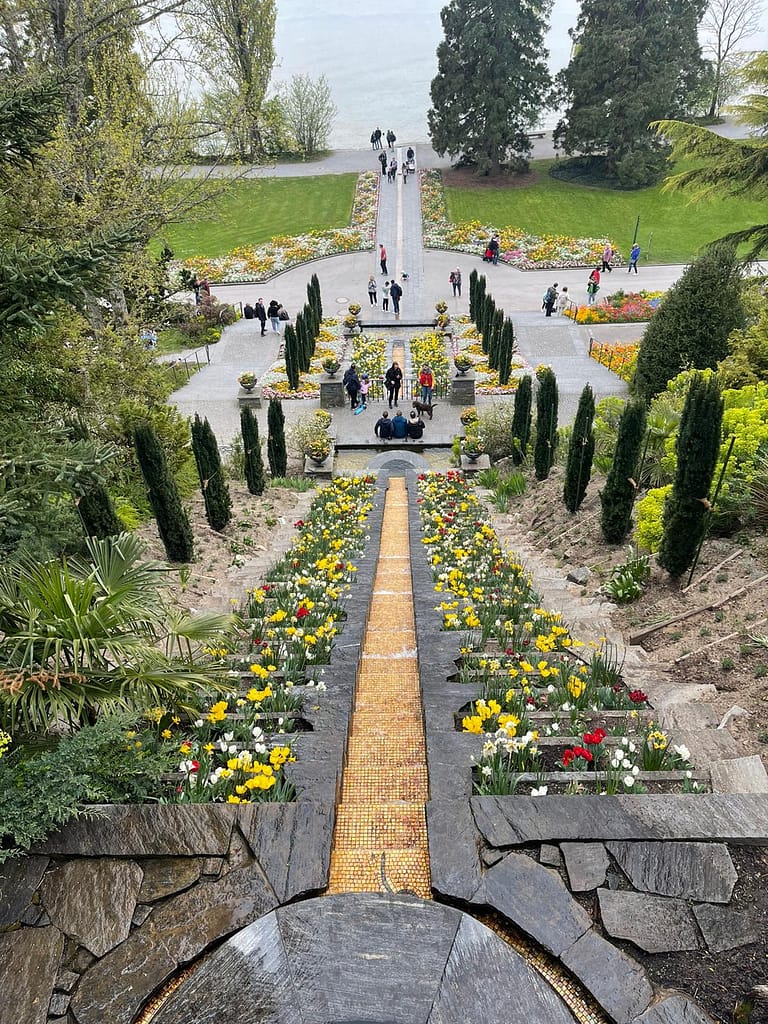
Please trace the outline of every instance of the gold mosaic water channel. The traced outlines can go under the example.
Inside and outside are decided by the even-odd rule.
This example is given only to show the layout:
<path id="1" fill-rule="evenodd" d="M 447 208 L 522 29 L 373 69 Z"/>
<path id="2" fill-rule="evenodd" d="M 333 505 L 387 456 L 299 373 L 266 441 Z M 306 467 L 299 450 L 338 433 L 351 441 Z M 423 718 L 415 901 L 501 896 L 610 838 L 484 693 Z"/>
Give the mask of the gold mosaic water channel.
<path id="1" fill-rule="evenodd" d="M 421 700 L 419 688 L 408 529 L 408 502 L 404 479 L 391 478 L 385 499 L 380 550 L 357 681 L 340 800 L 337 808 L 328 893 L 409 891 L 425 899 L 431 899 L 431 891 L 425 805 L 429 793 Z"/>

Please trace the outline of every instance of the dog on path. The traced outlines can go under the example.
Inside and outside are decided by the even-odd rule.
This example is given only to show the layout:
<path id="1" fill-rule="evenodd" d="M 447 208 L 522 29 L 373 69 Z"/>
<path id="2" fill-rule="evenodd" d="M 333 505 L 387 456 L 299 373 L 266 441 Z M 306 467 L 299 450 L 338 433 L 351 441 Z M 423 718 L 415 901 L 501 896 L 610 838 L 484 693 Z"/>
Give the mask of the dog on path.
<path id="1" fill-rule="evenodd" d="M 413 408 L 421 414 L 427 414 L 431 421 L 433 417 L 433 411 L 437 403 L 425 403 L 415 399 L 412 404 Z"/>

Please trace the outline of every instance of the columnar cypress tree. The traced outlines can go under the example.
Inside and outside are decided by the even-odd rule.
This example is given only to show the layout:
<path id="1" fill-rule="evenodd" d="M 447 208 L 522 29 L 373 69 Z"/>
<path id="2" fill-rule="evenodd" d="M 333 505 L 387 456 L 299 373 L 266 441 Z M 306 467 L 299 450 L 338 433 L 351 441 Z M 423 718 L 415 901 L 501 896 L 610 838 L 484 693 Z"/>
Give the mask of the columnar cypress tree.
<path id="1" fill-rule="evenodd" d="M 664 529 L 657 560 L 673 577 L 680 577 L 692 563 L 699 544 L 707 530 L 709 505 L 708 496 L 720 450 L 723 401 L 716 377 L 694 374 L 690 385 L 681 419 L 676 442 L 677 466 L 675 478 L 664 508 Z"/>
<path id="2" fill-rule="evenodd" d="M 563 498 L 569 512 L 575 513 L 583 502 L 591 475 L 593 457 L 595 444 L 593 426 L 595 407 L 594 397 L 591 387 L 588 383 L 582 391 L 568 449 Z"/>
<path id="3" fill-rule="evenodd" d="M 504 320 L 498 348 L 498 361 L 499 381 L 501 385 L 505 385 L 509 382 L 511 371 L 511 363 L 515 345 L 514 336 L 514 328 L 511 319 L 508 318 Z"/>
<path id="4" fill-rule="evenodd" d="M 469 276 L 469 316 L 471 321 L 475 322 L 476 300 L 477 291 L 479 276 L 477 270 L 473 268 Z"/>
<path id="5" fill-rule="evenodd" d="M 532 379 L 530 375 L 525 375 L 520 381 L 515 396 L 512 429 L 513 448 L 512 455 L 514 464 L 519 465 L 525 460 L 531 432 L 532 420 Z"/>
<path id="6" fill-rule="evenodd" d="M 318 324 L 322 319 L 323 315 L 322 306 L 321 291 L 319 281 L 317 274 L 313 273 L 311 281 L 315 298 L 314 304 L 317 314 Z"/>
<path id="7" fill-rule="evenodd" d="M 314 307 L 309 303 L 304 306 L 305 321 L 307 325 L 307 370 L 309 370 L 311 360 L 315 353 L 317 338 L 319 331 L 319 321 L 316 317 L 316 312 Z"/>
<path id="8" fill-rule="evenodd" d="M 197 413 L 191 426 L 192 447 L 199 475 L 207 520 L 212 529 L 219 531 L 227 525 L 231 518 L 231 500 L 227 483 L 225 479 L 217 442 L 207 417 L 203 422 Z"/>
<path id="9" fill-rule="evenodd" d="M 269 403 L 267 420 L 268 424 L 268 432 L 267 451 L 271 477 L 285 477 L 287 469 L 287 455 L 284 424 L 285 420 L 282 408 L 282 402 L 278 399 L 271 399 Z"/>
<path id="10" fill-rule="evenodd" d="M 637 486 L 637 474 L 645 435 L 646 411 L 644 403 L 640 401 L 631 401 L 626 404 L 619 421 L 613 460 L 603 489 L 600 494 L 601 508 L 601 528 L 604 539 L 609 543 L 621 543 L 629 530 Z"/>
<path id="11" fill-rule="evenodd" d="M 482 331 L 481 323 L 484 314 L 485 304 L 485 300 L 487 285 L 485 275 L 480 275 L 476 287 L 474 311 L 472 317 L 473 321 L 480 332 Z"/>
<path id="12" fill-rule="evenodd" d="M 290 324 L 286 324 L 284 335 L 284 353 L 286 365 L 286 373 L 290 389 L 297 390 L 299 385 L 300 365 L 300 356 L 298 339 L 294 327 Z"/>
<path id="13" fill-rule="evenodd" d="M 488 349 L 489 359 L 489 368 L 499 370 L 499 356 L 501 345 L 501 337 L 504 326 L 504 311 L 500 308 L 495 308 L 493 317 L 491 323 L 491 329 L 489 335 Z"/>
<path id="14" fill-rule="evenodd" d="M 536 398 L 537 409 L 536 436 L 534 451 L 534 463 L 536 479 L 542 480 L 547 478 L 554 462 L 557 442 L 558 402 L 558 389 L 555 374 L 549 367 L 545 367 L 536 373 L 538 384 Z"/>
<path id="15" fill-rule="evenodd" d="M 148 496 L 156 519 L 159 532 L 169 560 L 175 562 L 187 562 L 193 559 L 193 537 L 188 517 L 182 505 L 177 486 L 169 470 L 164 451 L 152 426 L 146 423 L 137 427 L 134 432 L 134 443 L 138 462 L 148 490 Z"/>
<path id="16" fill-rule="evenodd" d="M 77 501 L 77 506 L 86 534 L 101 539 L 119 534 L 124 528 L 117 516 L 107 489 L 103 483 L 95 482 L 84 489 Z"/>
<path id="17" fill-rule="evenodd" d="M 294 328 L 297 340 L 298 364 L 301 372 L 305 372 L 309 371 L 310 357 L 309 325 L 305 310 L 300 312 L 296 315 Z"/>
<path id="18" fill-rule="evenodd" d="M 496 306 L 495 301 L 491 295 L 484 293 L 480 312 L 482 325 L 478 325 L 482 336 L 481 342 L 483 353 L 488 354 L 489 350 L 490 338 Z"/>
<path id="19" fill-rule="evenodd" d="M 260 495 L 264 492 L 266 481 L 259 434 L 258 420 L 249 405 L 242 405 L 240 417 L 244 451 L 244 463 L 245 477 L 248 489 L 251 494 Z"/>

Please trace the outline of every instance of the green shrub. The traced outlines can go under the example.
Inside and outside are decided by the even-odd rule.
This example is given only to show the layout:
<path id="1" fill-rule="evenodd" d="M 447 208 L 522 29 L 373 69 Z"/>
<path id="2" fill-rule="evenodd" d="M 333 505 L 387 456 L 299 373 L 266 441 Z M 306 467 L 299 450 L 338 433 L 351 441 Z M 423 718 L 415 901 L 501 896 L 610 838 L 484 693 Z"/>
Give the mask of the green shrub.
<path id="1" fill-rule="evenodd" d="M 634 401 L 626 404 L 619 422 L 615 450 L 605 485 L 600 495 L 601 507 L 601 529 L 604 539 L 609 543 L 620 543 L 630 530 L 632 510 L 638 487 L 637 476 L 645 435 L 646 408 L 642 402 Z"/>
<path id="2" fill-rule="evenodd" d="M 566 507 L 571 513 L 575 513 L 583 502 L 591 475 L 594 446 L 593 420 L 595 407 L 592 388 L 587 383 L 582 391 L 574 423 L 567 456 L 563 496 Z"/>
<path id="3" fill-rule="evenodd" d="M 638 547 L 645 551 L 653 553 L 658 550 L 663 533 L 663 512 L 666 499 L 671 490 L 671 484 L 662 487 L 649 490 L 643 498 L 638 501 L 635 508 L 636 520 L 634 539 Z"/>
<path id="4" fill-rule="evenodd" d="M 264 467 L 258 423 L 255 415 L 248 405 L 244 405 L 241 410 L 241 426 L 243 450 L 243 471 L 249 492 L 255 495 L 262 495 L 266 485 L 266 476 Z"/>
<path id="5" fill-rule="evenodd" d="M 268 432 L 267 451 L 271 477 L 285 477 L 287 468 L 287 455 L 285 433 L 285 419 L 282 407 L 282 402 L 278 399 L 270 399 L 267 418 L 268 426 Z"/>
<path id="6" fill-rule="evenodd" d="M 517 465 L 522 464 L 526 458 L 531 435 L 532 423 L 532 379 L 530 375 L 526 375 L 521 378 L 515 395 L 512 425 L 512 439 L 513 443 L 512 454 L 513 461 Z"/>
<path id="7" fill-rule="evenodd" d="M 639 555 L 630 548 L 628 558 L 626 562 L 615 567 L 609 580 L 604 587 L 605 593 L 618 604 L 628 603 L 640 596 L 650 576 L 650 555 Z"/>
<path id="8" fill-rule="evenodd" d="M 178 489 L 169 469 L 162 446 L 152 427 L 147 423 L 137 426 L 134 436 L 137 457 L 148 491 L 148 495 L 167 556 L 170 561 L 185 562 L 191 561 L 194 556 L 192 531 L 187 514 L 182 505 Z"/>
<path id="9" fill-rule="evenodd" d="M 122 524 L 125 530 L 131 532 L 137 529 L 145 517 L 145 515 L 130 499 L 123 495 L 117 495 L 114 502 L 116 515 Z"/>
<path id="10" fill-rule="evenodd" d="M 207 417 L 202 421 L 196 412 L 191 429 L 193 451 L 198 471 L 201 489 L 204 501 L 206 517 L 212 529 L 218 531 L 224 529 L 230 521 L 232 504 L 221 460 L 217 442 Z"/>
<path id="11" fill-rule="evenodd" d="M 514 412 L 514 407 L 512 401 L 503 401 L 488 407 L 479 412 L 476 426 L 472 432 L 480 435 L 485 443 L 485 449 L 492 463 L 511 456 L 513 451 L 513 441 L 512 424 Z"/>

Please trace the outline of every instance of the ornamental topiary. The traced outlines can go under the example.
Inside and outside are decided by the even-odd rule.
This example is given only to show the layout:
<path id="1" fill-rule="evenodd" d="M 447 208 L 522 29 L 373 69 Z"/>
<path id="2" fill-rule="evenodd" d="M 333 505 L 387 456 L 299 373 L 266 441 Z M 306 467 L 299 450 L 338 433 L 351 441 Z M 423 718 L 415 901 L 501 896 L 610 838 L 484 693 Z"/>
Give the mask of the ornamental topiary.
<path id="1" fill-rule="evenodd" d="M 244 405 L 241 409 L 240 415 L 244 454 L 244 472 L 248 489 L 251 494 L 260 495 L 264 492 L 266 481 L 259 432 L 258 421 L 250 406 Z"/>
<path id="2" fill-rule="evenodd" d="M 267 451 L 271 477 L 285 477 L 287 469 L 287 455 L 285 435 L 285 418 L 282 409 L 282 402 L 278 399 L 271 399 L 269 403 L 267 420 L 268 424 L 268 432 Z"/>
<path id="3" fill-rule="evenodd" d="M 198 471 L 205 508 L 206 517 L 212 529 L 219 531 L 228 525 L 231 517 L 231 500 L 227 483 L 225 479 L 217 441 L 207 418 L 203 422 L 197 413 L 191 426 L 192 446 Z"/>
<path id="4" fill-rule="evenodd" d="M 134 443 L 138 462 L 148 490 L 148 496 L 157 522 L 158 530 L 169 560 L 173 562 L 190 562 L 193 558 L 193 537 L 188 517 L 182 505 L 177 486 L 169 470 L 163 449 L 153 428 L 148 424 L 139 424 L 134 430 Z"/>

